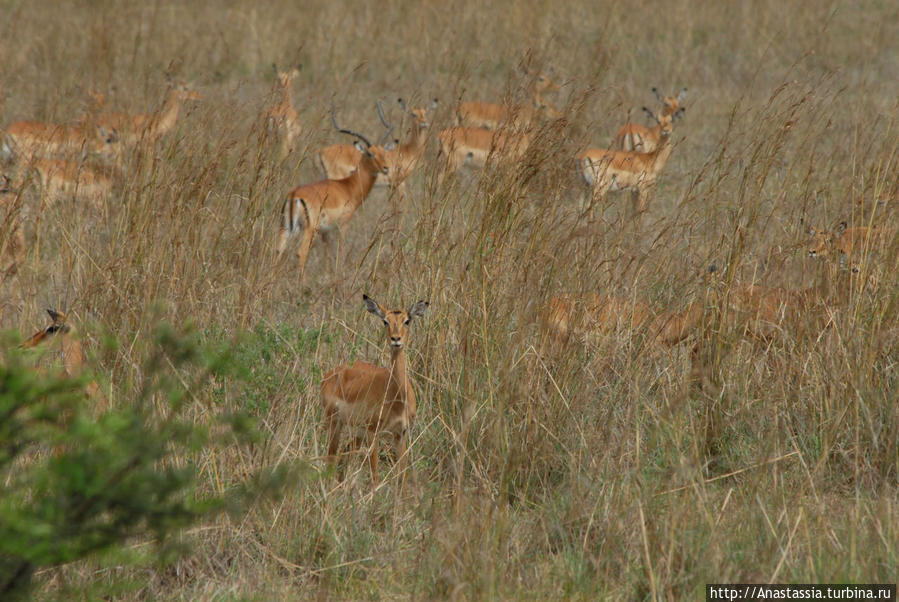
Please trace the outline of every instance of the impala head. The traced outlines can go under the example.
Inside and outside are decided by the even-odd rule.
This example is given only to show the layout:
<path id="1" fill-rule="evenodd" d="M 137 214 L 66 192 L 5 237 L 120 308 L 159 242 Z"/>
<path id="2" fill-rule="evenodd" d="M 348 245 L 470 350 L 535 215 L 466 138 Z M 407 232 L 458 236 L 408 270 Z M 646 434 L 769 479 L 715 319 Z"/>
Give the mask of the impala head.
<path id="1" fill-rule="evenodd" d="M 398 97 L 398 103 L 404 112 L 408 111 L 412 117 L 417 127 L 424 130 L 430 126 L 427 112 L 435 110 L 438 104 L 438 99 L 434 98 L 428 106 L 427 108 L 419 108 L 413 109 L 409 108 L 404 99 Z"/>
<path id="2" fill-rule="evenodd" d="M 370 159 L 376 167 L 376 171 L 378 171 L 385 175 L 389 175 L 389 158 L 387 153 L 395 148 L 395 144 L 379 145 L 372 145 L 369 140 L 359 133 L 345 128 L 341 128 L 337 122 L 335 108 L 332 102 L 331 112 L 333 125 L 337 131 L 353 136 L 357 139 L 354 144 L 355 148 L 363 155 L 363 159 Z M 377 106 L 379 115 L 386 126 L 386 120 L 383 119 L 383 113 L 378 102 Z M 393 128 L 388 126 L 388 134 Z"/>
<path id="3" fill-rule="evenodd" d="M 368 311 L 381 319 L 385 325 L 389 344 L 392 352 L 402 350 L 408 338 L 409 326 L 413 318 L 422 317 L 425 313 L 429 304 L 425 301 L 419 301 L 413 304 L 408 311 L 396 310 L 388 310 L 366 295 L 363 295 L 363 300 Z"/>
<path id="4" fill-rule="evenodd" d="M 534 78 L 534 91 L 538 93 L 546 91 L 557 91 L 561 89 L 561 85 L 556 82 L 552 79 L 553 73 L 552 67 L 546 70 L 537 72 L 533 74 Z"/>
<path id="5" fill-rule="evenodd" d="M 121 149 L 119 134 L 115 129 L 107 130 L 102 126 L 97 126 L 96 132 L 97 137 L 92 150 L 99 155 L 107 157 L 116 155 Z"/>
<path id="6" fill-rule="evenodd" d="M 280 71 L 274 62 L 272 66 L 279 84 L 283 88 L 290 88 L 293 79 L 298 76 L 302 66 L 298 65 L 287 71 Z"/>
<path id="7" fill-rule="evenodd" d="M 53 309 L 46 309 L 52 321 L 49 326 L 37 332 L 21 344 L 21 348 L 32 348 L 44 342 L 47 338 L 60 333 L 66 334 L 72 332 L 72 327 L 67 322 L 67 314 Z"/>
<path id="8" fill-rule="evenodd" d="M 178 98 L 183 101 L 197 101 L 202 99 L 202 96 L 184 82 L 177 82 L 172 79 L 170 75 L 167 75 L 166 78 L 169 88 L 173 91 Z"/>
<path id="9" fill-rule="evenodd" d="M 813 258 L 830 256 L 829 255 L 835 241 L 843 235 L 849 227 L 846 221 L 842 221 L 832 231 L 820 230 L 810 226 L 808 233 L 810 237 L 808 249 L 808 256 Z"/>
<path id="10" fill-rule="evenodd" d="M 665 115 L 671 115 L 678 111 L 678 110 L 685 99 L 687 92 L 687 88 L 683 88 L 676 96 L 663 96 L 656 87 L 652 87 L 652 91 L 656 97 L 663 105 L 662 114 Z"/>
<path id="11" fill-rule="evenodd" d="M 662 139 L 669 138 L 672 132 L 672 122 L 676 119 L 675 115 L 664 115 L 664 114 L 657 116 L 651 112 L 645 105 L 642 110 L 648 114 L 660 127 L 660 136 Z"/>

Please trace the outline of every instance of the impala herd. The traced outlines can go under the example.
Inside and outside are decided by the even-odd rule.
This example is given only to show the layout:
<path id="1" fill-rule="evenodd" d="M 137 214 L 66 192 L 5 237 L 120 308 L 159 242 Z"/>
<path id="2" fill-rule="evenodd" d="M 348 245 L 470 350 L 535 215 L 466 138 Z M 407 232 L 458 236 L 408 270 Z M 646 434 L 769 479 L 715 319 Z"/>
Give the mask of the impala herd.
<path id="1" fill-rule="evenodd" d="M 19 220 L 24 185 L 31 174 L 37 174 L 43 200 L 76 200 L 101 210 L 121 173 L 116 161 L 126 150 L 158 141 L 176 125 L 183 103 L 202 99 L 190 86 L 169 80 L 162 108 L 152 113 L 132 114 L 104 111 L 105 97 L 95 95 L 97 110 L 71 125 L 21 121 L 6 126 L 1 149 L 16 178 L 0 176 L 0 275 L 4 279 L 17 273 L 25 258 L 26 242 Z M 726 278 L 713 266 L 703 272 L 694 297 L 681 311 L 659 311 L 639 299 L 596 294 L 552 296 L 539 310 L 537 322 L 549 350 L 586 337 L 620 331 L 645 331 L 649 343 L 670 347 L 694 338 L 693 360 L 701 356 L 702 337 L 693 337 L 711 307 L 722 324 L 741 329 L 744 335 L 767 342 L 782 333 L 784 324 L 804 316 L 825 327 L 832 317 L 821 304 L 821 291 L 770 288 Z M 305 277 L 309 252 L 318 235 L 326 243 L 333 268 L 338 237 L 376 185 L 385 186 L 399 199 L 406 199 L 406 183 L 425 157 L 437 99 L 417 109 L 398 98 L 397 105 L 410 124 L 405 139 L 391 139 L 396 126 L 388 121 L 380 101 L 375 106 L 384 130 L 373 143 L 363 134 L 340 126 L 333 104 L 330 117 L 335 131 L 354 138 L 354 144 L 336 144 L 313 151 L 313 161 L 323 179 L 293 188 L 282 200 L 276 252 L 280 259 L 294 234 L 300 239 L 297 253 L 301 283 Z M 390 433 L 400 474 L 405 472 L 407 438 L 416 414 L 415 394 L 406 356 L 410 322 L 424 315 L 429 304 L 421 300 L 406 310 L 389 310 L 364 294 L 364 308 L 384 322 L 391 356 L 388 368 L 362 362 L 337 367 L 322 378 L 321 396 L 330 464 L 337 464 L 341 432 L 350 430 L 356 450 L 367 450 L 373 483 L 378 483 L 378 434 Z M 529 74 L 525 103 L 462 102 L 454 108 L 455 125 L 436 133 L 443 174 L 453 174 L 465 165 L 481 168 L 493 159 L 498 165 L 518 162 L 531 144 L 535 123 L 564 116 L 545 96 L 561 89 L 550 71 Z M 617 131 L 615 149 L 589 148 L 577 155 L 573 162 L 589 193 L 591 210 L 610 191 L 631 190 L 633 218 L 638 221 L 673 150 L 673 125 L 685 113 L 686 87 L 671 97 L 651 88 L 661 106 L 658 112 L 642 107 L 653 126 L 627 123 Z M 844 221 L 831 232 L 810 228 L 809 257 L 833 257 L 857 273 L 860 259 L 889 239 L 881 227 L 851 227 Z M 303 131 L 291 90 L 300 68 L 281 71 L 275 66 L 274 103 L 263 112 L 267 132 L 278 139 L 281 160 L 296 151 Z M 26 348 L 59 339 L 67 375 L 78 376 L 84 356 L 67 315 L 48 309 L 52 323 L 22 344 Z M 95 398 L 104 399 L 99 386 L 91 380 L 86 389 Z M 851 276 L 841 276 L 841 290 L 850 287 Z"/>

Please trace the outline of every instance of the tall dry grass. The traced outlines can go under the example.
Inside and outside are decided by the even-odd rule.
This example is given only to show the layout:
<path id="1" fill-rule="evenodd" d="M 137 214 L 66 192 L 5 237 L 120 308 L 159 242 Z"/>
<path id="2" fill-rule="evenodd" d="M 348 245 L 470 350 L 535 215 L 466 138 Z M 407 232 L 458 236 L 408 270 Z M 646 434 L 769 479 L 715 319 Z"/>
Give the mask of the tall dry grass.
<path id="1" fill-rule="evenodd" d="M 48 305 L 77 314 L 113 403 L 125 403 L 138 382 L 148 334 L 159 320 L 197 324 L 209 338 L 229 341 L 240 331 L 251 332 L 234 344 L 255 377 L 244 387 L 221 382 L 194 393 L 196 421 L 235 407 L 254 407 L 266 438 L 253 450 L 206 449 L 198 460 L 210 489 L 221 490 L 255 468 L 300 459 L 324 465 L 318 389 L 320 373 L 349 358 L 385 362 L 380 326 L 362 310 L 362 291 L 390 305 L 428 299 L 429 315 L 413 327 L 409 351 L 420 403 L 412 440 L 412 485 L 398 495 L 393 473 L 373 494 L 361 463 L 353 463 L 345 486 L 311 474 L 276 505 L 259 505 L 243 521 L 224 519 L 184 535 L 197 550 L 174 567 L 150 573 L 132 598 L 571 598 L 678 599 L 698 596 L 707 581 L 892 582 L 899 562 L 899 446 L 896 245 L 865 263 L 849 301 L 828 302 L 834 326 L 820 331 L 794 320 L 766 344 L 750 340 L 718 315 L 713 300 L 694 339 L 674 349 L 660 348 L 642 331 L 587 337 L 562 348 L 543 348 L 534 315 L 555 294 L 611 293 L 645 301 L 661 313 L 710 296 L 700 273 L 712 262 L 721 268 L 723 295 L 735 281 L 822 291 L 845 274 L 804 257 L 807 225 L 893 221 L 897 194 L 897 105 L 899 10 L 888 2 L 835 3 L 551 2 L 479 3 L 452 0 L 442 3 L 225 3 L 5 2 L 0 32 L 0 120 L 74 120 L 84 113 L 89 89 L 104 92 L 115 109 L 141 113 L 160 106 L 166 69 L 197 86 L 205 100 L 186 106 L 174 133 L 121 158 L 122 177 L 102 213 L 70 203 L 47 205 L 33 181 L 25 191 L 29 249 L 25 265 L 1 286 L 0 326 L 30 332 Z M 567 82 L 558 102 L 568 117 L 539 125 L 524 161 L 440 180 L 434 140 L 400 210 L 377 188 L 350 223 L 333 267 L 319 246 L 310 253 L 307 281 L 301 285 L 291 247 L 280 264 L 274 256 L 278 209 L 291 186 L 315 180 L 311 150 L 340 139 L 330 128 L 328 109 L 333 98 L 345 125 L 372 134 L 379 129 L 373 102 L 403 96 L 414 107 L 441 98 L 433 129 L 448 126 L 458 99 L 521 99 L 524 70 L 551 65 Z M 637 236 L 625 216 L 629 198 L 612 193 L 589 220 L 570 158 L 587 145 L 608 145 L 620 125 L 653 103 L 652 85 L 669 92 L 688 86 L 686 118 L 675 126 L 675 147 Z M 278 143 L 266 133 L 261 111 L 271 101 L 271 63 L 304 65 L 293 93 L 305 129 L 299 151 L 278 162 Z M 43 596 L 75 595 L 89 584 L 135 574 L 86 563 L 41 573 Z M 692 346 L 698 345 L 704 371 L 700 382 L 690 382 Z M 120 342 L 114 349 L 98 344 L 109 334 Z"/>

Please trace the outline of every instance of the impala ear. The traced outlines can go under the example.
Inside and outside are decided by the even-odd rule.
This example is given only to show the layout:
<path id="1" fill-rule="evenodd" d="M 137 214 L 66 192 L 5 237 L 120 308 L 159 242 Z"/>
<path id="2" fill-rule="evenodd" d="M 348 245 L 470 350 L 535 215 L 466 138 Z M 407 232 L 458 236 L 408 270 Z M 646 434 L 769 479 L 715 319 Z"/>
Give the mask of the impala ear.
<path id="1" fill-rule="evenodd" d="M 659 121 L 655 114 L 646 107 L 645 106 L 641 108 L 651 119 L 658 123 L 659 123 Z"/>
<path id="2" fill-rule="evenodd" d="M 364 154 L 369 154 L 368 150 L 364 144 L 361 141 L 357 140 L 354 143 L 354 147 L 359 151 Z"/>
<path id="3" fill-rule="evenodd" d="M 651 90 L 656 97 L 659 101 L 664 103 L 664 99 L 661 94 L 658 90 L 657 87 L 652 87 L 652 89 Z"/>
<path id="4" fill-rule="evenodd" d="M 428 301 L 418 301 L 409 309 L 408 313 L 410 318 L 415 317 L 422 317 L 425 313 L 429 305 Z"/>
<path id="5" fill-rule="evenodd" d="M 377 316 L 383 320 L 386 320 L 384 311 L 382 307 L 375 301 L 369 297 L 365 294 L 363 294 L 363 300 L 366 306 L 367 311 Z"/>
<path id="6" fill-rule="evenodd" d="M 406 111 L 408 108 L 406 101 L 402 98 L 398 98 L 398 100 L 397 101 L 403 111 Z"/>
<path id="7" fill-rule="evenodd" d="M 431 102 L 429 106 L 429 110 L 434 110 L 437 108 L 438 104 L 438 99 L 434 98 Z"/>
<path id="8" fill-rule="evenodd" d="M 815 236 L 817 233 L 817 231 L 815 227 L 811 226 L 809 226 L 808 232 L 809 236 Z"/>
<path id="9" fill-rule="evenodd" d="M 848 227 L 848 225 L 846 221 L 841 221 L 835 229 L 835 232 L 836 236 L 840 236 L 845 233 Z"/>
<path id="10" fill-rule="evenodd" d="M 685 100 L 687 92 L 687 88 L 685 86 L 678 94 L 677 99 L 678 103 L 681 103 Z"/>

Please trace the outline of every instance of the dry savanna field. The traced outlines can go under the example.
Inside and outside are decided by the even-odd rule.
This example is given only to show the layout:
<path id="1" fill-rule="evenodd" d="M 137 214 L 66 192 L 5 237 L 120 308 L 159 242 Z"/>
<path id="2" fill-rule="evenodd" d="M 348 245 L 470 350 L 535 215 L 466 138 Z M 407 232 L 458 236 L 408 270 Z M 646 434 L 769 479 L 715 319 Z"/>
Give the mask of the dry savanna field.
<path id="1" fill-rule="evenodd" d="M 169 459 L 199 472 L 197 495 L 223 493 L 259 471 L 280 466 L 302 467 L 278 494 L 187 528 L 177 536 L 184 552 L 167 564 L 121 563 L 102 554 L 36 571 L 33 596 L 88 599 L 107 589 L 126 599 L 698 599 L 709 582 L 896 583 L 899 560 L 899 251 L 895 234 L 899 225 L 899 4 L 890 1 L 618 2 L 283 2 L 0 1 L 0 125 L 7 139 L 17 123 L 65 124 L 87 136 L 69 167 L 76 186 L 41 162 L 46 145 L 5 153 L 2 171 L 10 177 L 0 221 L 0 326 L 20 341 L 50 323 L 44 308 L 64 311 L 85 353 L 82 375 L 96 413 L 134 403 L 160 323 L 231 350 L 246 372 L 242 378 L 183 379 L 179 412 L 199 426 L 239 410 L 251 414 L 260 436 L 250 444 L 217 440 Z M 384 314 L 406 336 L 403 351 L 418 406 L 413 423 L 404 403 L 390 405 L 407 420 L 405 480 L 391 450 L 391 433 L 380 434 L 379 482 L 374 487 L 363 444 L 342 460 L 343 481 L 327 466 L 328 436 L 321 394 L 323 377 L 338 364 L 360 360 L 386 367 L 400 351 L 389 346 L 381 318 L 366 311 L 361 295 L 412 315 L 409 325 Z M 340 127 L 360 133 L 374 145 L 353 186 L 380 169 L 378 139 L 423 140 L 402 187 L 375 186 L 367 196 L 339 197 L 336 188 L 290 190 L 322 179 L 315 151 L 355 139 L 333 129 L 332 104 Z M 607 193 L 585 187 L 578 158 L 587 148 L 612 149 L 625 122 L 652 127 L 661 120 L 659 150 L 596 160 L 591 177 L 606 180 Z M 460 133 L 439 153 L 467 100 L 500 103 L 511 113 L 479 157 Z M 302 275 L 296 252 L 323 199 L 337 212 L 322 217 Z M 678 99 L 683 112 L 667 117 L 652 88 Z M 125 542 L 132 552 L 153 544 L 148 535 Z M 623 186 L 633 174 L 645 210 Z M 277 253 L 284 218 L 295 231 Z M 399 98 L 427 112 L 426 120 L 402 109 Z M 288 105 L 272 64 L 287 76 Z M 34 360 L 50 371 L 60 352 Z M 337 237 L 326 222 L 347 218 Z M 536 93 L 546 77 L 559 86 Z M 388 135 L 375 108 L 380 99 Z"/>

